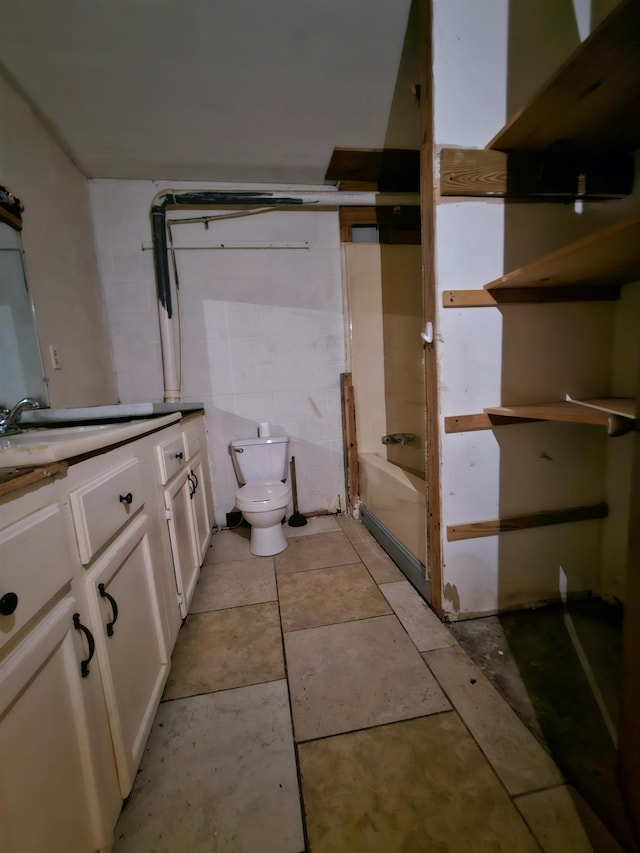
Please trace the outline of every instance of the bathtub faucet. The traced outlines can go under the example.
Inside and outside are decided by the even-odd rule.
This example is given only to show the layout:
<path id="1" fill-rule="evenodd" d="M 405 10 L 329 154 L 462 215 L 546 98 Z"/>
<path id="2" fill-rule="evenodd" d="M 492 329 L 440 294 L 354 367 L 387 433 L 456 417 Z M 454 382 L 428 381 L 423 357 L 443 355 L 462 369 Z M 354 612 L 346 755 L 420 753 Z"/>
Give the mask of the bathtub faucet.
<path id="1" fill-rule="evenodd" d="M 417 437 L 412 433 L 395 433 L 382 436 L 381 441 L 384 445 L 395 444 L 405 445 L 412 441 Z"/>

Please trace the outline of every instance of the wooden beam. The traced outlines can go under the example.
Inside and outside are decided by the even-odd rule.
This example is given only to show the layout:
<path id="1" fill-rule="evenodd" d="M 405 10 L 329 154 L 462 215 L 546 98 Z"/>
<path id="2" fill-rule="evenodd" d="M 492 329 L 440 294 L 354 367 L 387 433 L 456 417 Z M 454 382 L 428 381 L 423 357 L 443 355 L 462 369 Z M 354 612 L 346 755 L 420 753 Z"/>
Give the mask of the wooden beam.
<path id="1" fill-rule="evenodd" d="M 638 59 L 638 45 L 640 41 L 640 0 L 622 0 L 523 109 L 512 118 L 487 147 L 502 150 L 535 150 L 632 151 L 640 147 L 640 63 Z"/>
<path id="2" fill-rule="evenodd" d="M 437 318 L 437 297 L 434 254 L 435 231 L 434 152 L 432 18 L 432 0 L 418 0 L 419 25 L 420 87 L 420 174 L 423 264 L 422 262 L 424 320 L 433 322 L 435 327 Z M 434 329 L 434 342 L 424 347 L 426 410 L 425 438 L 426 520 L 426 571 L 431 591 L 431 606 L 439 616 L 443 616 L 443 568 L 441 519 L 442 509 L 440 468 L 441 464 L 438 387 L 437 328 Z"/>
<path id="3" fill-rule="evenodd" d="M 14 230 L 21 231 L 23 226 L 22 218 L 15 215 L 0 204 L 0 220 L 11 226 Z"/>
<path id="4" fill-rule="evenodd" d="M 492 150 L 443 148 L 440 154 L 440 196 L 507 198 L 525 198 L 551 200 L 597 200 L 623 198 L 632 192 L 634 180 L 634 162 L 631 153 L 596 157 L 584 155 L 528 151 L 505 152 Z"/>
<path id="5" fill-rule="evenodd" d="M 455 433 L 486 430 L 499 426 L 509 425 L 540 420 L 539 418 L 516 416 L 506 416 L 490 415 L 486 413 L 474 413 L 474 414 L 451 416 L 446 416 L 444 420 L 445 429 L 445 433 Z"/>
<path id="6" fill-rule="evenodd" d="M 420 185 L 420 154 L 418 150 L 408 149 L 357 149 L 335 148 L 325 175 L 325 180 L 332 183 L 345 182 L 352 189 L 356 187 L 362 189 L 364 184 L 382 191 L 406 192 L 418 192 Z"/>
<path id="7" fill-rule="evenodd" d="M 465 524 L 447 526 L 447 541 L 456 541 L 497 535 L 501 533 L 580 521 L 604 518 L 608 515 L 608 508 L 606 503 L 601 504 L 556 510 L 545 510 L 534 513 L 524 514 Z"/>
<path id="8" fill-rule="evenodd" d="M 341 387 L 344 443 L 344 456 L 345 478 L 347 490 L 347 498 L 349 507 L 354 507 L 359 497 L 359 480 L 357 438 L 354 392 L 351 373 L 342 373 L 341 378 Z"/>
<path id="9" fill-rule="evenodd" d="M 535 304 L 556 302 L 599 301 L 614 301 L 620 298 L 620 287 L 616 285 L 582 286 L 574 285 L 572 286 L 544 287 L 532 287 L 472 290 L 449 290 L 443 291 L 442 302 L 444 308 L 494 307 L 502 305 L 519 304 Z"/>

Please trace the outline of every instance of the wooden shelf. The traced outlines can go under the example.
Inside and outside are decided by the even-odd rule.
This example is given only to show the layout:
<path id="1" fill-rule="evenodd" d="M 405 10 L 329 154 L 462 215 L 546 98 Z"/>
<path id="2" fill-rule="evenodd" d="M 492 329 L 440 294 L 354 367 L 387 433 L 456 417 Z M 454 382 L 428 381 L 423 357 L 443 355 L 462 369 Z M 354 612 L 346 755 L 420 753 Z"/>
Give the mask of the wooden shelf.
<path id="1" fill-rule="evenodd" d="M 592 234 L 509 273 L 485 285 L 485 289 L 498 298 L 498 292 L 505 289 L 614 286 L 640 280 L 640 213 Z"/>
<path id="2" fill-rule="evenodd" d="M 609 435 L 621 435 L 635 428 L 636 400 L 627 398 L 601 398 L 582 401 L 570 399 L 563 401 L 544 403 L 536 403 L 513 406 L 488 407 L 484 409 L 485 414 L 502 418 L 519 418 L 523 420 L 536 420 L 605 426 Z"/>
<path id="3" fill-rule="evenodd" d="M 638 59 L 638 44 L 640 40 L 640 0 L 622 0 L 550 79 L 526 106 L 513 116 L 487 147 L 503 151 L 520 150 L 592 151 L 634 150 L 640 146 L 640 63 Z"/>

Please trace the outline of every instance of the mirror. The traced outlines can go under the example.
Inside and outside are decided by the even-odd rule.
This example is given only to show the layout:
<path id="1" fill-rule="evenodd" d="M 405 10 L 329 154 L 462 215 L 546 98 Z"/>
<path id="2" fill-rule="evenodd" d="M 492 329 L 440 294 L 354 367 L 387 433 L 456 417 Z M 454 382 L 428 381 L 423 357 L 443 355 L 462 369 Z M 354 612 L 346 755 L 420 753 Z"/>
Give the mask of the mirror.
<path id="1" fill-rule="evenodd" d="M 27 396 L 35 397 L 44 407 L 49 405 L 48 393 L 32 301 L 28 286 L 20 233 L 4 221 L 0 221 L 0 406 L 10 408 L 20 399 Z"/>

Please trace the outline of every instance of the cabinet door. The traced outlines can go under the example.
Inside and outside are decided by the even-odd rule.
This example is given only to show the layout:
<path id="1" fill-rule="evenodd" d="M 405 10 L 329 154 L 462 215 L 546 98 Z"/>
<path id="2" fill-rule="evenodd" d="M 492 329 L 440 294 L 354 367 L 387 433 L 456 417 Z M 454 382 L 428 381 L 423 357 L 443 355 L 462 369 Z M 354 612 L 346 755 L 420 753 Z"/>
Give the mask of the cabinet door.
<path id="1" fill-rule="evenodd" d="M 164 493 L 166 507 L 169 512 L 168 525 L 181 613 L 185 618 L 199 575 L 200 559 L 198 550 L 191 496 L 193 487 L 186 470 L 174 479 Z"/>
<path id="2" fill-rule="evenodd" d="M 97 657 L 103 682 L 122 796 L 129 795 L 168 673 L 168 663 L 148 538 L 148 519 L 143 514 L 133 522 L 94 566 L 87 581 L 87 594 L 95 636 Z"/>
<path id="3" fill-rule="evenodd" d="M 98 796 L 80 680 L 80 665 L 74 649 L 72 616 L 75 609 L 75 600 L 67 595 L 0 666 L 0 754 L 2 758 L 2 772 L 0 776 L 0 820 L 2 849 L 14 853 L 88 853 L 108 846 L 107 839 L 101 837 Z"/>
<path id="4" fill-rule="evenodd" d="M 211 528 L 203 467 L 201 459 L 198 455 L 189 462 L 189 477 L 191 484 L 191 501 L 194 520 L 194 527 L 196 539 L 196 546 L 199 564 L 202 564 L 211 536 Z"/>

